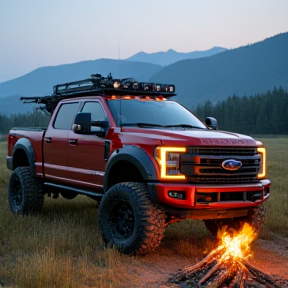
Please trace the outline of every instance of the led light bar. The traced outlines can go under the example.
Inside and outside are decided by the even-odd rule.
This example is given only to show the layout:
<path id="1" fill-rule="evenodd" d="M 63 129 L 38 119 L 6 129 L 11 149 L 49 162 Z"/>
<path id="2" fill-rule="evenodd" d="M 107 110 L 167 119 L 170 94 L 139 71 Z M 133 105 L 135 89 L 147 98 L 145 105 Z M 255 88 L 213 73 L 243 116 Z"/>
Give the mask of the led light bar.
<path id="1" fill-rule="evenodd" d="M 53 87 L 53 91 L 51 95 L 43 96 L 22 97 L 19 99 L 24 100 L 24 103 L 33 103 L 44 104 L 48 112 L 52 113 L 60 100 L 67 98 L 79 97 L 94 96 L 98 95 L 103 96 L 108 96 L 113 97 L 113 95 L 122 96 L 128 95 L 133 96 L 138 96 L 142 99 L 146 97 L 152 97 L 154 100 L 158 97 L 168 98 L 176 95 L 175 92 L 175 85 L 171 84 L 165 84 L 145 82 L 139 82 L 131 78 L 113 79 L 111 73 L 106 77 L 104 77 L 100 74 L 92 74 L 90 78 L 82 80 L 58 84 Z"/>
<path id="2" fill-rule="evenodd" d="M 144 92 L 144 91 L 148 92 L 163 93 L 171 94 L 175 93 L 175 85 L 171 84 L 165 84 L 146 82 L 138 82 L 132 78 L 113 79 L 111 73 L 106 77 L 104 77 L 100 74 L 92 74 L 90 79 L 87 79 L 55 85 L 53 88 L 53 95 L 71 94 L 77 92 L 81 93 L 81 91 L 83 92 L 91 91 L 97 89 L 105 91 L 108 89 L 115 89 Z"/>

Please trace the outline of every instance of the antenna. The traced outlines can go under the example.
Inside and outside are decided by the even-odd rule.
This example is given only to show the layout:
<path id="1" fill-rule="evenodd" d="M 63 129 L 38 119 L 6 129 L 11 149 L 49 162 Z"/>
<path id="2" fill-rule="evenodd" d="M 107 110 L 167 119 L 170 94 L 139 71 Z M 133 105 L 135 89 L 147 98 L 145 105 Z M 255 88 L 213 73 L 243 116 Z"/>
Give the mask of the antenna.
<path id="1" fill-rule="evenodd" d="M 120 50 L 120 40 L 118 37 L 118 55 L 119 71 L 119 76 L 120 80 L 122 78 L 121 75 L 121 65 Z M 120 119 L 119 123 L 122 131 L 122 100 L 120 97 L 120 104 L 119 102 L 120 107 L 119 108 Z"/>
<path id="2" fill-rule="evenodd" d="M 119 78 L 121 79 L 122 78 L 121 75 L 121 64 L 120 49 L 120 38 L 118 38 L 118 56 L 119 70 Z"/>

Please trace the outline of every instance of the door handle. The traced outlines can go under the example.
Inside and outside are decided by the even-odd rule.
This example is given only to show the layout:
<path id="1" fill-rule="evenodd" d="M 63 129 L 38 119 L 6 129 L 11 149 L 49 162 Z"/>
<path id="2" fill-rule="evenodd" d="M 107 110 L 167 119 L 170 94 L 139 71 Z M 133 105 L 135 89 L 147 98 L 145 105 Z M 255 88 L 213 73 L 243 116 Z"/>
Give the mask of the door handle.
<path id="1" fill-rule="evenodd" d="M 77 144 L 78 140 L 76 139 L 69 139 L 69 144 Z"/>
<path id="2" fill-rule="evenodd" d="M 45 137 L 44 140 L 46 143 L 51 143 L 52 142 L 52 138 L 50 137 Z"/>

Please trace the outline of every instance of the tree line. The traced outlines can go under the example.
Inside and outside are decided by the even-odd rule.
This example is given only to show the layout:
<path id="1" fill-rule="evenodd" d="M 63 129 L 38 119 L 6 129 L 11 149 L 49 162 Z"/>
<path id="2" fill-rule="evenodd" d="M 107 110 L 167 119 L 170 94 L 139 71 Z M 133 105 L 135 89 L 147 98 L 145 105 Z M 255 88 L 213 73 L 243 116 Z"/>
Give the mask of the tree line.
<path id="1" fill-rule="evenodd" d="M 288 134 L 288 92 L 281 87 L 277 88 L 275 87 L 272 91 L 248 97 L 247 96 L 241 97 L 235 95 L 228 97 L 228 99 L 212 103 L 211 101 L 207 101 L 202 104 L 199 104 L 194 112 L 200 119 L 205 120 L 206 116 L 211 116 L 217 119 L 218 123 L 219 129 L 223 130 L 236 132 L 246 134 Z"/>
<path id="2" fill-rule="evenodd" d="M 206 57 L 192 60 L 183 60 L 167 66 L 150 78 L 149 82 L 160 83 L 175 83 L 177 96 L 174 99 L 190 109 L 195 109 L 197 105 L 209 100 L 213 103 L 220 101 L 226 100 L 228 96 L 237 95 L 242 96 L 246 94 L 247 96 L 254 95 L 258 93 L 265 93 L 272 88 L 281 86 L 288 90 L 287 82 L 288 76 L 288 59 L 287 55 L 288 47 L 288 32 L 286 32 L 256 43 L 234 49 L 230 49 L 210 57 Z"/>
<path id="3" fill-rule="evenodd" d="M 49 120 L 50 117 L 38 111 L 33 113 L 19 114 L 11 115 L 10 117 L 3 115 L 0 114 L 0 134 L 7 134 L 12 127 L 47 127 Z"/>
<path id="4" fill-rule="evenodd" d="M 288 134 L 288 92 L 280 87 L 272 90 L 264 94 L 259 94 L 248 97 L 247 96 L 241 97 L 235 95 L 228 97 L 228 99 L 213 103 L 210 101 L 206 101 L 202 104 L 199 104 L 194 112 L 196 116 L 197 116 L 204 121 L 208 115 L 217 119 L 219 127 L 222 130 L 231 131 L 246 134 Z M 12 127 L 47 127 L 50 117 L 40 112 L 35 111 L 34 113 L 19 114 L 8 117 L 0 114 L 0 134 L 7 134 Z"/>

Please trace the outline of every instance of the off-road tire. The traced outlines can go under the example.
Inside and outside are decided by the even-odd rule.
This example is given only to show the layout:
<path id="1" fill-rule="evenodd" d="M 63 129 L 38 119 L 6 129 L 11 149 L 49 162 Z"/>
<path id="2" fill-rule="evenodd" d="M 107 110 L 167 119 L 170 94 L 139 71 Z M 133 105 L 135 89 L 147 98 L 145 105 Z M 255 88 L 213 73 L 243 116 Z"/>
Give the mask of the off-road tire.
<path id="1" fill-rule="evenodd" d="M 226 226 L 228 230 L 231 229 L 236 230 L 236 231 L 240 229 L 245 222 L 246 222 L 251 225 L 254 229 L 255 233 L 259 234 L 260 232 L 265 219 L 266 208 L 265 205 L 260 205 L 260 206 L 252 208 L 248 211 L 248 215 L 246 216 L 232 219 L 210 220 L 204 220 L 204 223 L 206 227 L 210 232 L 213 236 L 217 236 L 217 232 L 222 229 L 222 227 Z"/>
<path id="2" fill-rule="evenodd" d="M 111 187 L 103 197 L 99 209 L 99 227 L 103 240 L 106 245 L 116 247 L 121 253 L 128 254 L 138 255 L 145 254 L 155 249 L 160 243 L 164 233 L 165 219 L 165 213 L 163 209 L 150 201 L 149 196 L 144 184 L 140 183 L 126 182 L 128 183 L 120 183 Z"/>
<path id="3" fill-rule="evenodd" d="M 263 225 L 264 221 L 265 221 L 266 207 L 265 205 L 261 205 L 257 207 L 250 210 L 249 210 L 248 214 L 242 221 L 248 222 L 255 230 L 256 233 L 259 234 Z"/>
<path id="4" fill-rule="evenodd" d="M 41 183 L 31 175 L 29 167 L 17 167 L 12 173 L 10 177 L 8 189 L 8 200 L 11 211 L 16 214 L 28 215 L 29 214 L 36 215 L 40 213 L 42 209 L 44 201 L 44 197 L 43 190 Z"/>

